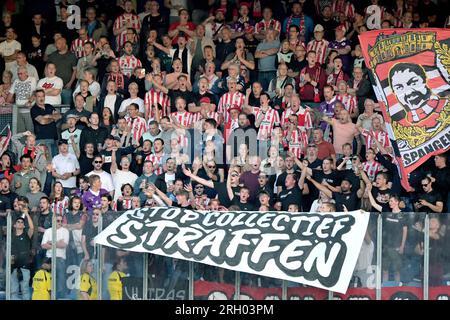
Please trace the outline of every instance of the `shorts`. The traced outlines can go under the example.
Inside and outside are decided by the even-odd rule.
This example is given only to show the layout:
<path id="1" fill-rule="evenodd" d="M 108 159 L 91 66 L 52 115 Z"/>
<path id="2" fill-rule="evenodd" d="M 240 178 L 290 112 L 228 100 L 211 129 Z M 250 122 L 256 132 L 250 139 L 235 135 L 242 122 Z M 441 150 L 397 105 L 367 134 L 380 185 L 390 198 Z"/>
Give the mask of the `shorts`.
<path id="1" fill-rule="evenodd" d="M 400 255 L 396 248 L 386 247 L 384 249 L 383 247 L 382 264 L 382 270 L 384 270 L 388 271 L 392 269 L 395 271 L 400 271 L 402 264 L 402 260 Z"/>

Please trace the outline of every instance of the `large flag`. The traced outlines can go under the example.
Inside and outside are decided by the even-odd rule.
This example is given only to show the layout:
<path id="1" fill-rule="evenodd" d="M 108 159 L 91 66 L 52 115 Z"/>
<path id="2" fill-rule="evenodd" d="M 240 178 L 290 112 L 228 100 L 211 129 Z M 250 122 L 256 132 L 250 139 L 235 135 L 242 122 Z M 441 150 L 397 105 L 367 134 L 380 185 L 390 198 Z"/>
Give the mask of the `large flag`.
<path id="1" fill-rule="evenodd" d="M 377 30 L 363 33 L 359 37 L 365 61 L 374 78 L 374 89 L 382 110 L 390 138 L 393 142 L 402 177 L 402 185 L 409 190 L 408 174 L 414 170 L 432 156 L 442 153 L 450 149 L 450 29 L 430 29 L 389 29 Z"/>
<path id="2" fill-rule="evenodd" d="M 9 124 L 8 125 L 4 127 L 4 128 L 0 133 L 0 156 L 8 149 L 12 134 Z M 5 130 L 6 128 L 7 130 L 7 132 L 6 136 L 4 136 L 2 135 Z"/>
<path id="3" fill-rule="evenodd" d="M 235 212 L 197 211 L 179 208 L 146 208 L 127 211 L 113 222 L 94 239 L 95 243 L 123 250 L 138 252 L 146 252 L 210 265 L 228 269 L 297 282 L 342 293 L 346 292 L 356 264 L 367 227 L 370 214 L 366 212 L 356 211 L 345 213 L 329 213 L 325 214 L 280 212 Z"/>

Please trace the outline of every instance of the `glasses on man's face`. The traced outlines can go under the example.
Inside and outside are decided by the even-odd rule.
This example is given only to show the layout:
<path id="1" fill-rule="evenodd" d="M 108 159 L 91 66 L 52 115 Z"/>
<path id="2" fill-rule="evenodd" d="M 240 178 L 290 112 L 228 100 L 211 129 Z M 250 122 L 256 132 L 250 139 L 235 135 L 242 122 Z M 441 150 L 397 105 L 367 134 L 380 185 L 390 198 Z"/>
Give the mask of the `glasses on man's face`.
<path id="1" fill-rule="evenodd" d="M 422 187 L 425 187 L 429 185 L 429 183 L 424 183 L 426 184 L 422 184 Z"/>
<path id="2" fill-rule="evenodd" d="M 55 221 L 58 223 L 62 223 L 62 220 L 59 219 Z"/>

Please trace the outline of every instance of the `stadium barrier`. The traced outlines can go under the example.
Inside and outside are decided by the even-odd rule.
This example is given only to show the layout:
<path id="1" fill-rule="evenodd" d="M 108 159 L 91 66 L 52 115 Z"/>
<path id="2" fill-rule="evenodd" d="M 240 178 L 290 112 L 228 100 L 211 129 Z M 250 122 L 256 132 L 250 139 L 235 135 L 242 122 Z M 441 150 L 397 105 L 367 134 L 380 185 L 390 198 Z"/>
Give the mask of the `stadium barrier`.
<path id="1" fill-rule="evenodd" d="M 349 288 L 346 294 L 340 294 L 292 282 L 222 269 L 203 264 L 199 264 L 157 255 L 122 251 L 98 245 L 89 247 L 90 259 L 94 267 L 91 276 L 96 279 L 97 299 L 109 300 L 108 280 L 113 270 L 114 262 L 123 257 L 127 266 L 125 272 L 128 276 L 123 278 L 122 300 L 203 300 L 207 299 L 248 300 L 434 300 L 448 300 L 450 296 L 450 260 L 448 235 L 450 224 L 447 214 L 406 213 L 400 223 L 406 226 L 406 242 L 404 248 L 398 249 L 397 244 L 402 241 L 403 231 L 397 233 L 389 213 L 371 213 L 369 224 Z M 80 247 L 78 236 L 70 234 L 71 242 L 66 249 L 66 259 L 62 263 L 54 241 L 51 251 L 52 261 L 52 286 L 51 299 L 80 299 L 80 270 L 84 256 Z M 22 299 L 23 293 L 10 292 L 18 280 L 12 279 L 11 254 L 11 237 L 13 226 L 11 214 L 7 214 L 6 237 L 2 237 L 1 248 L 5 258 L 2 267 L 4 273 L 0 278 L 0 298 L 11 299 L 18 296 Z M 99 220 L 98 231 L 87 235 L 89 239 L 99 233 L 122 213 L 106 212 Z M 54 216 L 52 227 L 53 238 L 58 233 Z M 28 285 L 24 296 L 31 296 L 32 290 Z"/>

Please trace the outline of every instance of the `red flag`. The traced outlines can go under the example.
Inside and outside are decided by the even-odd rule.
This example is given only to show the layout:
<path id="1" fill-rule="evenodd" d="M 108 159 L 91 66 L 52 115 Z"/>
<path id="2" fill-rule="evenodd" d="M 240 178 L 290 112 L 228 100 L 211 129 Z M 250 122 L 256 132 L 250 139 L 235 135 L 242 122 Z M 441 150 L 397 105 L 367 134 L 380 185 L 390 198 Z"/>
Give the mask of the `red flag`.
<path id="1" fill-rule="evenodd" d="M 0 136 L 0 156 L 8 149 L 12 134 L 9 124 L 4 128 L 7 128 L 7 135 L 5 136 Z"/>
<path id="2" fill-rule="evenodd" d="M 445 152 L 450 149 L 450 29 L 390 29 L 376 30 L 363 33 L 359 37 L 366 65 L 370 68 L 374 79 L 373 86 L 383 114 L 388 132 L 393 144 L 400 170 L 402 185 L 406 190 L 410 190 L 408 175 L 433 155 L 437 155 Z"/>

